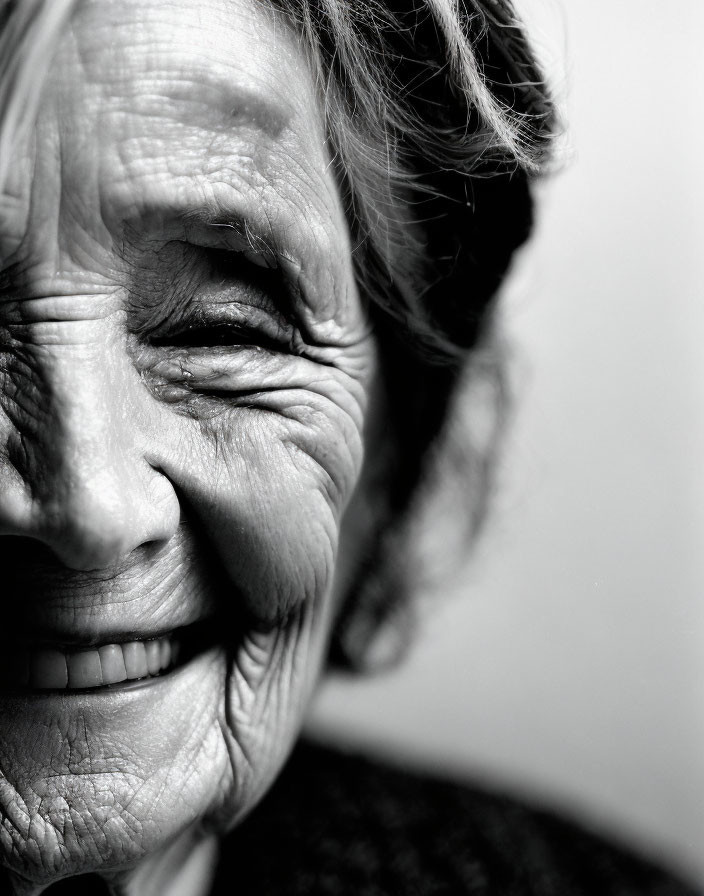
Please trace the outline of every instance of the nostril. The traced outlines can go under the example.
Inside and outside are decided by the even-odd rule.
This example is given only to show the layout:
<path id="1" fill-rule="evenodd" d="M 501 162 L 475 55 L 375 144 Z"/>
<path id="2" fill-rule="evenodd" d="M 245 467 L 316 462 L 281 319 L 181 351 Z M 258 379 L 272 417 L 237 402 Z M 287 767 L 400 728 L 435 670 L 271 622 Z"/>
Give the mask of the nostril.
<path id="1" fill-rule="evenodd" d="M 20 482 L 14 492 L 3 481 L 0 485 L 0 537 L 23 537 L 43 543 L 66 568 L 85 572 L 115 567 L 123 562 L 140 546 L 167 543 L 178 530 L 180 514 L 179 501 L 169 480 L 145 463 L 135 462 L 134 470 L 121 461 L 107 464 L 94 475 L 77 467 L 65 468 L 46 476 L 41 489 L 32 490 Z"/>
<path id="2" fill-rule="evenodd" d="M 133 550 L 161 534 L 159 510 L 146 500 L 140 500 L 126 489 L 119 495 L 116 483 L 110 488 L 101 488 L 99 484 L 82 483 L 63 496 L 63 502 L 54 499 L 53 503 L 39 519 L 36 529 L 36 537 L 45 542 L 65 566 L 73 570 L 89 571 L 111 567 L 121 563 Z"/>

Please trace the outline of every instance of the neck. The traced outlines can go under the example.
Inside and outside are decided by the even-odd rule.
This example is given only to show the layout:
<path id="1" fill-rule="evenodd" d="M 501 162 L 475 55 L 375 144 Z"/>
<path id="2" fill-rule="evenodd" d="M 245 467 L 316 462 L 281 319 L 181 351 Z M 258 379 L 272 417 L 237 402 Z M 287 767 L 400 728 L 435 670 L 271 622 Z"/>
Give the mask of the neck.
<path id="1" fill-rule="evenodd" d="M 157 854 L 146 858 L 134 869 L 124 872 L 109 880 L 110 889 L 113 896 L 207 896 L 211 891 L 218 858 L 219 844 L 215 835 L 208 835 L 193 826 Z"/>

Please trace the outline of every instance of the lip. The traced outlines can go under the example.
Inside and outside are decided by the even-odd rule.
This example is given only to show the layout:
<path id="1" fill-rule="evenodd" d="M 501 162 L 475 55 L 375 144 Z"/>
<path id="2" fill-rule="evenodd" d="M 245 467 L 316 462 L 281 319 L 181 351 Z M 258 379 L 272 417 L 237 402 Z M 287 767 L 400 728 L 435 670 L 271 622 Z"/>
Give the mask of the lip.
<path id="1" fill-rule="evenodd" d="M 183 524 L 168 544 L 142 545 L 120 564 L 105 570 L 84 571 L 68 569 L 40 542 L 8 535 L 0 539 L 0 564 L 5 576 L 2 589 L 5 613 L 1 639 L 13 644 L 54 646 L 60 649 L 78 649 L 141 639 L 158 638 L 217 614 L 227 603 L 233 589 L 216 557 L 211 553 L 206 542 L 189 526 Z"/>
<path id="2" fill-rule="evenodd" d="M 217 626 L 214 617 L 155 636 L 138 637 L 133 633 L 103 640 L 94 638 L 80 644 L 43 637 L 38 639 L 24 638 L 11 644 L 0 642 L 0 690 L 6 692 L 59 694 L 95 693 L 148 685 L 164 678 L 216 644 L 218 639 Z M 117 660 L 122 671 L 114 671 Z"/>

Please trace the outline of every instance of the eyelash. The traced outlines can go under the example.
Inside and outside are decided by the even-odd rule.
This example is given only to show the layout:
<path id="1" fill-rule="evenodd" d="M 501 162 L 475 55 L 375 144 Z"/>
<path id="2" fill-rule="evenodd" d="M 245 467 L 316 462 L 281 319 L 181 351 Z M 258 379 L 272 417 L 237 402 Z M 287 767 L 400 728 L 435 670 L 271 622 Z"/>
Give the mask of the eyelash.
<path id="1" fill-rule="evenodd" d="M 205 348 L 248 346 L 274 351 L 291 351 L 291 338 L 283 310 L 289 301 L 280 270 L 269 266 L 260 266 L 240 252 L 191 245 L 192 249 L 197 250 L 208 264 L 211 281 L 233 284 L 240 280 L 244 289 L 265 300 L 239 304 L 238 312 L 243 306 L 259 318 L 270 318 L 269 327 L 264 319 L 261 324 L 248 321 L 213 319 L 202 313 L 195 319 L 187 320 L 177 327 L 168 327 L 168 332 L 151 334 L 150 343 L 158 347 Z M 223 314 L 228 306 L 223 304 Z"/>
<path id="2" fill-rule="evenodd" d="M 278 340 L 255 328 L 249 328 L 231 324 L 218 322 L 210 324 L 195 324 L 166 336 L 152 337 L 151 344 L 158 347 L 178 347 L 207 348 L 245 346 L 253 346 L 274 351 L 280 351 L 287 347 L 282 340 Z"/>

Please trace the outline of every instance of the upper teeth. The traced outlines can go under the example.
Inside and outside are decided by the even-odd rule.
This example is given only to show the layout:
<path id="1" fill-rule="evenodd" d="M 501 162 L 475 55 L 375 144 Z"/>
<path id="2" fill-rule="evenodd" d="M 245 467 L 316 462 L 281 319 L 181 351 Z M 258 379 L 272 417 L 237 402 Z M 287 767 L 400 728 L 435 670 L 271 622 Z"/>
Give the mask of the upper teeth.
<path id="1" fill-rule="evenodd" d="M 166 636 L 159 639 L 110 644 L 95 648 L 69 651 L 45 647 L 20 650 L 7 665 L 5 677 L 14 685 L 39 689 L 59 689 L 92 688 L 159 674 L 175 661 L 178 645 L 172 637 Z"/>

